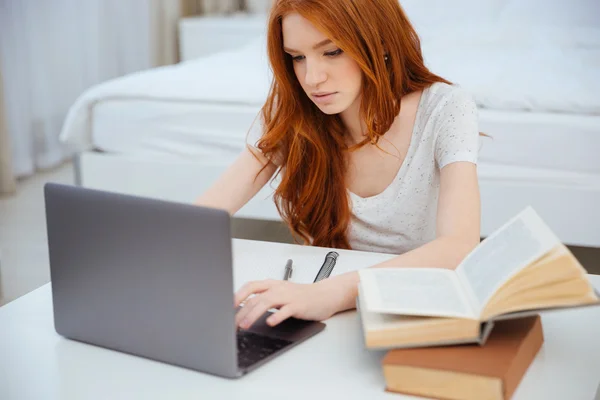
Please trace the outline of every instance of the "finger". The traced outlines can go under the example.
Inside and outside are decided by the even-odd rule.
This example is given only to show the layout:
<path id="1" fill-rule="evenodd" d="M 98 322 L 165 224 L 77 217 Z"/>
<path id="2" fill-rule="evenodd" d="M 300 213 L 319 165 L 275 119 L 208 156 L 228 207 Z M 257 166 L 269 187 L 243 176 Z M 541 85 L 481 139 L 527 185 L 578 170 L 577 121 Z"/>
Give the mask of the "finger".
<path id="1" fill-rule="evenodd" d="M 236 326 L 241 326 L 241 321 L 245 319 L 252 309 L 256 306 L 259 301 L 259 297 L 263 295 L 258 295 L 253 297 L 252 297 L 246 301 L 245 302 L 244 306 L 239 309 L 236 314 L 235 318 L 235 322 Z"/>
<path id="2" fill-rule="evenodd" d="M 248 316 L 252 311 L 255 307 L 259 306 L 260 308 L 262 302 L 267 301 L 261 297 L 266 296 L 264 291 L 263 294 L 257 295 L 248 299 L 245 303 L 243 307 L 240 307 L 236 314 L 235 319 L 235 325 L 241 327 L 241 322 L 248 317 Z"/>
<path id="3" fill-rule="evenodd" d="M 274 300 L 272 296 L 260 295 L 259 300 L 252 304 L 249 308 L 239 319 L 239 327 L 243 329 L 247 329 L 251 326 L 263 315 L 271 308 L 276 306 L 281 305 L 281 301 Z M 246 306 L 243 308 L 246 309 Z"/>
<path id="4" fill-rule="evenodd" d="M 267 280 L 255 281 L 249 282 L 242 286 L 234 296 L 234 308 L 237 307 L 252 294 L 261 293 L 267 290 L 274 285 L 275 280 Z"/>
<path id="5" fill-rule="evenodd" d="M 269 317 L 268 317 L 266 321 L 269 326 L 275 326 L 287 319 L 293 316 L 295 312 L 295 308 L 292 305 L 288 304 L 280 308 L 280 310 L 276 312 Z"/>

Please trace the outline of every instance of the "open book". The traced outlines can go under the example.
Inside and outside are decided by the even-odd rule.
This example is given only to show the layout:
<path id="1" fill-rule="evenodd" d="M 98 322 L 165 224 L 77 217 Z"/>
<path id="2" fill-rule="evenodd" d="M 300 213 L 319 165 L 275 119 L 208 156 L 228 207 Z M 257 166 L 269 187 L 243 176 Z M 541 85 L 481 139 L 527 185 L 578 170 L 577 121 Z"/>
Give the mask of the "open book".
<path id="1" fill-rule="evenodd" d="M 372 268 L 360 270 L 358 305 L 367 348 L 397 348 L 473 342 L 483 343 L 492 329 L 494 320 L 520 317 L 537 313 L 542 309 L 599 304 L 600 298 L 587 278 L 585 270 L 567 248 L 559 240 L 532 208 L 528 207 L 483 241 L 453 270 L 430 268 Z"/>

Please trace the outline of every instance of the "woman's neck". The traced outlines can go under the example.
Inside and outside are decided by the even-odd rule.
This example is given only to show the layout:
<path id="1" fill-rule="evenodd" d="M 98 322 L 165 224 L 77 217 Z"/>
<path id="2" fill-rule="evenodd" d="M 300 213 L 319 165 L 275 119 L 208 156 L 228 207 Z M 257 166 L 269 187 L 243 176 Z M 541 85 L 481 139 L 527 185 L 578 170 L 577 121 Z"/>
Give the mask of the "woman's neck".
<path id="1" fill-rule="evenodd" d="M 360 118 L 360 98 L 358 98 L 351 106 L 340 114 L 340 117 L 346 129 L 348 136 L 348 145 L 351 146 L 361 142 L 366 138 L 366 123 Z"/>

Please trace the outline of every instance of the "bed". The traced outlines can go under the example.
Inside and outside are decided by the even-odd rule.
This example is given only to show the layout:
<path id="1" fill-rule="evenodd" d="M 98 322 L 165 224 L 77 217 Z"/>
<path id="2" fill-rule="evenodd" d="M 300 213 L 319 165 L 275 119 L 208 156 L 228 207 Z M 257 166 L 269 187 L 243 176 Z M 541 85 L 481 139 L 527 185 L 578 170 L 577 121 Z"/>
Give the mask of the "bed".
<path id="1" fill-rule="evenodd" d="M 527 205 L 532 205 L 566 244 L 600 248 L 600 158 L 600 83 L 597 72 L 600 68 L 600 35 L 598 30 L 584 26 L 555 29 L 540 28 L 526 40 L 517 40 L 519 32 L 510 26 L 479 30 L 475 36 L 469 27 L 441 38 L 431 29 L 421 25 L 425 59 L 430 69 L 472 92 L 480 109 L 480 129 L 494 138 L 483 140 L 478 168 L 482 198 L 482 234 L 486 236 Z M 257 32 L 257 38 L 246 46 L 174 65 L 137 73 L 98 85 L 85 92 L 70 109 L 61 134 L 61 139 L 76 152 L 76 174 L 78 183 L 83 186 L 190 203 L 211 184 L 244 147 L 246 134 L 267 94 L 271 77 L 266 60 L 263 32 Z M 273 183 L 265 187 L 237 216 L 262 221 L 280 221 L 272 200 Z"/>

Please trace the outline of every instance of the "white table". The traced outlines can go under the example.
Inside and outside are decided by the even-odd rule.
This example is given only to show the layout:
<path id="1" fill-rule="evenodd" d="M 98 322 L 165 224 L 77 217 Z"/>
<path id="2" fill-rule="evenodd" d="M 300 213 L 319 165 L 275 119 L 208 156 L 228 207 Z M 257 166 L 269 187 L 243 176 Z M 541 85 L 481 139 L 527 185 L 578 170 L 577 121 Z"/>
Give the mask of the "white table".
<path id="1" fill-rule="evenodd" d="M 358 317 L 354 311 L 338 314 L 326 322 L 327 326 L 323 332 L 238 380 L 229 380 L 65 339 L 54 332 L 50 284 L 0 308 L 0 400 L 55 399 L 241 399 L 346 399 L 413 398 L 385 392 L 380 363 L 383 353 L 364 349 Z M 515 394 L 514 399 L 541 400 L 592 400 L 600 383 L 600 306 L 570 310 L 549 312 L 543 315 L 545 342 Z M 234 240 L 236 287 L 249 278 L 261 278 L 275 273 L 282 274 L 285 259 L 293 257 L 295 265 L 294 280 L 305 281 L 313 277 L 327 249 L 261 242 Z M 342 251 L 334 272 L 339 273 L 379 262 L 390 257 L 389 255 Z M 600 276 L 590 276 L 594 285 L 600 289 Z"/>

